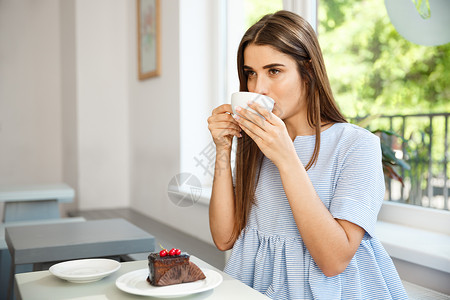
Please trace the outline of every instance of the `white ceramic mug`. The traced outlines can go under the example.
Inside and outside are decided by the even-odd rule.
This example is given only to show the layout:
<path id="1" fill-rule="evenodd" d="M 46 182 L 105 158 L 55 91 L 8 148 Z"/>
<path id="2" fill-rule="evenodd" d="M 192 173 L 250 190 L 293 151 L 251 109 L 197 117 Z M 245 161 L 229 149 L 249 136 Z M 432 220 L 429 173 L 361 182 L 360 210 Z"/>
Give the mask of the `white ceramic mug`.
<path id="1" fill-rule="evenodd" d="M 249 92 L 236 92 L 231 95 L 231 104 L 233 113 L 236 114 L 235 107 L 239 106 L 259 115 L 262 117 L 259 113 L 252 109 L 248 106 L 248 102 L 251 101 L 258 104 L 263 108 L 271 112 L 273 109 L 275 101 L 271 98 L 267 96 L 261 94 Z"/>

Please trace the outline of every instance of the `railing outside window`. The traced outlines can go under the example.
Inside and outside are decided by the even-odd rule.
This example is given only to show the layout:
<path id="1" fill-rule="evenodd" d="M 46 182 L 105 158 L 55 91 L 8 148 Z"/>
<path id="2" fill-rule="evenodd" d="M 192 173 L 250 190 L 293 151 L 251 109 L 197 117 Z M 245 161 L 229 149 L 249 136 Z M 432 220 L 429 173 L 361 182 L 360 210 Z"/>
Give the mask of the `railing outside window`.
<path id="1" fill-rule="evenodd" d="M 449 195 L 450 183 L 449 179 L 448 134 L 448 121 L 450 113 L 433 113 L 431 114 L 393 115 L 383 115 L 370 122 L 368 129 L 372 131 L 380 129 L 394 132 L 399 136 L 391 135 L 388 141 L 395 152 L 395 156 L 407 162 L 410 166 L 410 170 L 398 169 L 399 173 L 403 179 L 403 184 L 397 180 L 386 178 L 386 200 L 446 210 L 450 210 Z"/>

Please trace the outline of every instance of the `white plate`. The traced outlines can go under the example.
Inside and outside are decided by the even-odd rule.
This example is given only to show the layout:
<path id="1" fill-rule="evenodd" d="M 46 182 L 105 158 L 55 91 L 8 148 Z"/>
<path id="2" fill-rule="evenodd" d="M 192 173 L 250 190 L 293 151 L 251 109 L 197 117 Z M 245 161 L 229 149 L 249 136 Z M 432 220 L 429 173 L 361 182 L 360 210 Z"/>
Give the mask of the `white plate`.
<path id="1" fill-rule="evenodd" d="M 179 297 L 209 290 L 218 286 L 223 280 L 222 276 L 216 271 L 204 268 L 201 268 L 206 277 L 205 279 L 189 283 L 184 283 L 160 287 L 152 286 L 147 280 L 149 273 L 148 268 L 145 268 L 127 273 L 119 277 L 116 281 L 116 286 L 123 291 L 132 294 L 144 296 L 151 296 L 165 298 Z"/>
<path id="2" fill-rule="evenodd" d="M 55 276 L 68 281 L 75 283 L 82 283 L 93 282 L 101 279 L 107 276 L 116 271 L 121 267 L 120 263 L 114 260 L 108 259 L 83 259 L 77 260 L 68 261 L 56 264 L 50 267 L 49 270 Z"/>

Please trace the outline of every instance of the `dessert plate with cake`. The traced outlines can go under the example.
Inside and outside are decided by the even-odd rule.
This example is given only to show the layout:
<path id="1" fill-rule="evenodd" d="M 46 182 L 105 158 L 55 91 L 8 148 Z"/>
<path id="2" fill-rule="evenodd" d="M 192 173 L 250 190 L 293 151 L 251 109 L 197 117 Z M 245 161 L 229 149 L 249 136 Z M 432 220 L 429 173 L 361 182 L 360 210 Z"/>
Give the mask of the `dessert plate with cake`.
<path id="1" fill-rule="evenodd" d="M 222 276 L 216 271 L 205 268 L 200 268 L 192 262 L 191 263 L 189 254 L 183 253 L 178 249 L 173 249 L 169 251 L 164 249 L 158 253 L 151 253 L 148 257 L 148 268 L 138 270 L 127 273 L 119 277 L 116 281 L 116 286 L 121 290 L 125 292 L 137 295 L 146 296 L 164 297 L 168 298 L 184 296 L 209 290 L 218 286 L 223 280 Z"/>

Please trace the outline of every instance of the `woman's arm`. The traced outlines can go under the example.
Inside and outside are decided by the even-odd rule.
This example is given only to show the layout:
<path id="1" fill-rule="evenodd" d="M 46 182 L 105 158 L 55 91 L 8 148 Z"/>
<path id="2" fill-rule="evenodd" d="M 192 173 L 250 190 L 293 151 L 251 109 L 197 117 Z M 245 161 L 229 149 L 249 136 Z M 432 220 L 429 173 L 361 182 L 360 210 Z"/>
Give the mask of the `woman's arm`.
<path id="1" fill-rule="evenodd" d="M 319 267 L 326 276 L 334 276 L 343 272 L 354 255 L 360 244 L 365 232 L 361 227 L 350 222 L 334 218 L 325 206 L 317 194 L 307 174 L 305 169 L 296 152 L 284 122 L 273 114 L 254 106 L 250 106 L 266 118 L 264 122 L 257 116 L 245 110 L 239 112 L 246 118 L 253 121 L 253 123 L 243 118 L 237 118 L 238 122 L 243 130 L 256 142 L 263 153 L 278 167 L 286 196 L 289 202 L 297 227 L 308 250 Z"/>
<path id="2" fill-rule="evenodd" d="M 240 129 L 236 122 L 231 115 L 231 105 L 225 104 L 213 110 L 212 114 L 208 119 L 208 126 L 216 146 L 216 154 L 214 176 L 209 209 L 209 220 L 211 233 L 215 244 L 218 249 L 224 251 L 232 248 L 235 240 L 230 240 L 234 226 L 234 193 L 232 180 L 231 163 L 231 152 L 233 136 L 240 136 Z"/>
<path id="3" fill-rule="evenodd" d="M 278 166 L 280 173 L 284 189 L 299 231 L 305 244 L 311 255 L 319 267 L 326 276 L 334 276 L 339 274 L 344 271 L 356 252 L 360 244 L 365 232 L 361 227 L 345 220 L 335 219 L 333 217 L 318 196 L 311 182 L 301 161 L 296 156 L 291 162 Z"/>
<path id="4" fill-rule="evenodd" d="M 235 240 L 230 240 L 234 226 L 234 193 L 232 181 L 232 177 L 230 163 L 230 151 L 219 151 L 216 152 L 216 158 L 214 176 L 212 191 L 209 209 L 209 216 L 210 228 L 213 239 L 216 246 L 219 250 L 224 251 L 232 248 Z"/>

